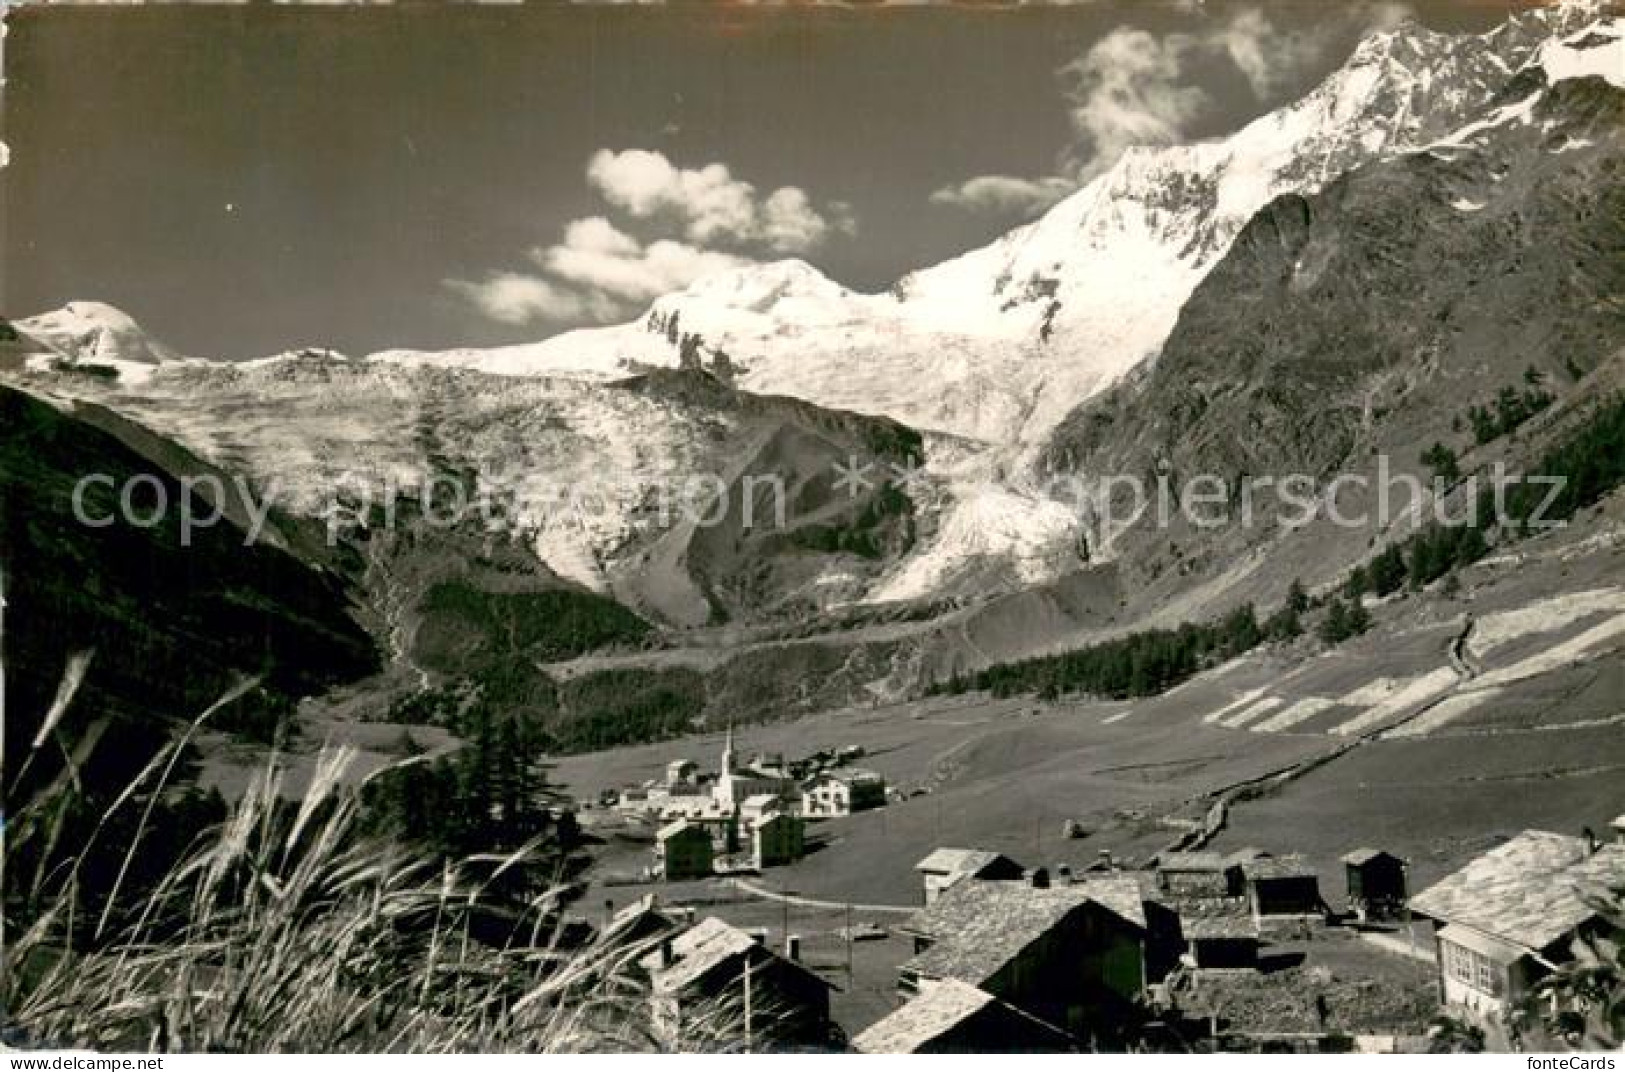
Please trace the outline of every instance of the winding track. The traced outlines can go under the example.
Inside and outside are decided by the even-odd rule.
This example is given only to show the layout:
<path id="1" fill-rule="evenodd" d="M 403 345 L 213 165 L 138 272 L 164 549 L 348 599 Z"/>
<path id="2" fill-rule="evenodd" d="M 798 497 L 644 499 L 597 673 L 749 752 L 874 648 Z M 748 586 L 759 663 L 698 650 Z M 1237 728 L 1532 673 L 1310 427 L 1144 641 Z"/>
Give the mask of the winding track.
<path id="1" fill-rule="evenodd" d="M 908 906 L 854 903 L 813 899 L 771 890 L 747 879 L 734 877 L 728 880 L 729 884 L 742 891 L 763 899 L 804 907 L 844 911 L 849 908 L 861 912 L 893 913 L 911 915 L 920 910 L 917 906 Z"/>

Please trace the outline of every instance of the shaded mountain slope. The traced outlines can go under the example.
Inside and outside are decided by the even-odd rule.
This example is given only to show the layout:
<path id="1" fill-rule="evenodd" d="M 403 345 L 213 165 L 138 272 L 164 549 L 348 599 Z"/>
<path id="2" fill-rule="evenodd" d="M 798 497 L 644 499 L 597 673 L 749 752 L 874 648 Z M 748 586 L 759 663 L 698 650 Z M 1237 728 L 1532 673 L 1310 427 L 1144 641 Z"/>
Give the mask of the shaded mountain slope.
<path id="1" fill-rule="evenodd" d="M 169 720 L 193 717 L 241 675 L 263 675 L 270 702 L 286 702 L 364 676 L 378 665 L 371 641 L 351 617 L 351 605 L 338 579 L 266 544 L 246 545 L 244 530 L 229 522 L 194 531 L 184 547 L 175 508 L 182 490 L 176 474 L 97 427 L 23 392 L 0 386 L 0 560 L 6 568 L 7 735 L 24 743 L 34 738 L 70 653 L 89 650 L 94 656 L 71 717 L 85 722 L 106 717 L 162 735 Z M 150 527 L 119 519 L 118 492 L 134 477 L 143 481 L 132 500 L 143 523 L 164 497 L 171 509 Z M 116 519 L 96 528 L 75 520 L 74 487 L 89 474 L 103 474 L 111 480 L 91 487 L 84 495 L 86 517 Z"/>

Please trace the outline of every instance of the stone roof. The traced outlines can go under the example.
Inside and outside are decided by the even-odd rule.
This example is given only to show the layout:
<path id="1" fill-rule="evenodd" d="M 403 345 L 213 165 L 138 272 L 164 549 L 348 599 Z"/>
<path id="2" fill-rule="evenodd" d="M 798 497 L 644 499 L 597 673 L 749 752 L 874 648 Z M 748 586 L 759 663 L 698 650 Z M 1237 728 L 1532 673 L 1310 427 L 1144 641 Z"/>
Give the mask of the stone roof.
<path id="1" fill-rule="evenodd" d="M 1251 860 L 1242 865 L 1244 874 L 1248 880 L 1265 880 L 1310 877 L 1318 877 L 1316 872 L 1301 855 L 1288 855 L 1277 857 L 1264 857 Z"/>
<path id="2" fill-rule="evenodd" d="M 744 953 L 756 942 L 750 935 L 714 917 L 709 917 L 670 940 L 671 966 L 661 968 L 662 951 L 657 950 L 645 956 L 640 963 L 649 973 L 656 990 L 667 993 L 682 989 L 731 957 Z"/>
<path id="3" fill-rule="evenodd" d="M 1182 934 L 1188 940 L 1245 939 L 1258 937 L 1257 922 L 1248 914 L 1233 913 L 1229 914 L 1200 917 L 1182 921 Z"/>
<path id="4" fill-rule="evenodd" d="M 952 873 L 976 874 L 1000 858 L 1002 854 L 987 850 L 955 848 L 938 848 L 914 866 L 917 871 Z"/>
<path id="5" fill-rule="evenodd" d="M 1006 1016 L 1027 1020 L 1036 1031 L 1053 1036 L 1058 1048 L 1067 1048 L 1072 1040 L 1060 1030 L 1005 1003 L 971 985 L 955 979 L 945 979 L 927 987 L 917 996 L 859 1034 L 852 1041 L 853 1049 L 865 1054 L 907 1054 L 916 1052 L 989 1006 L 998 1006 Z"/>
<path id="6" fill-rule="evenodd" d="M 1592 883 L 1625 881 L 1625 846 L 1608 845 L 1591 854 L 1583 838 L 1542 831 L 1525 831 L 1497 848 L 1479 856 L 1454 873 L 1413 897 L 1410 904 L 1413 911 L 1446 923 L 1467 927 L 1532 950 L 1543 950 L 1597 914 L 1581 895 L 1581 888 Z"/>
<path id="7" fill-rule="evenodd" d="M 904 928 L 907 932 L 931 937 L 935 942 L 901 967 L 932 978 L 954 978 L 977 985 L 989 979 L 1027 947 L 1077 909 L 1094 903 L 1116 918 L 1123 919 L 1116 910 L 1100 903 L 1086 885 L 1035 888 L 1022 882 L 963 882 L 944 892 L 934 904 L 911 917 Z M 1124 925 L 1144 927 L 1129 919 Z"/>
<path id="8" fill-rule="evenodd" d="M 1398 861 L 1399 857 L 1380 849 L 1368 847 L 1361 847 L 1344 854 L 1340 860 L 1346 864 L 1358 867 L 1362 866 L 1381 856 L 1387 856 Z"/>
<path id="9" fill-rule="evenodd" d="M 640 964 L 649 974 L 656 993 L 671 993 L 682 990 L 731 958 L 749 953 L 754 945 L 759 948 L 759 958 L 780 960 L 799 969 L 822 985 L 830 986 L 825 980 L 796 961 L 786 960 L 758 942 L 749 934 L 715 917 L 709 917 L 670 940 L 671 966 L 661 968 L 662 951 L 656 950 L 641 959 Z"/>
<path id="10" fill-rule="evenodd" d="M 853 1048 L 863 1053 L 912 1053 L 994 1002 L 993 996 L 969 984 L 950 979 L 928 987 L 920 994 L 862 1032 L 852 1040 Z"/>
<path id="11" fill-rule="evenodd" d="M 655 917 L 667 924 L 675 925 L 669 916 L 659 910 L 660 901 L 657 894 L 651 893 L 636 899 L 615 912 L 604 927 L 604 936 L 609 937 L 618 934 L 646 916 Z"/>
<path id="12" fill-rule="evenodd" d="M 1105 877 L 1089 876 L 1069 888 L 1084 890 L 1090 898 L 1122 918 L 1144 930 L 1148 926 L 1144 905 L 1145 898 L 1141 880 L 1133 874 L 1125 873 Z"/>
<path id="13" fill-rule="evenodd" d="M 1156 870 L 1170 872 L 1221 872 L 1236 863 L 1223 854 L 1210 851 L 1199 851 L 1195 852 L 1167 852 L 1159 854 L 1156 860 Z"/>

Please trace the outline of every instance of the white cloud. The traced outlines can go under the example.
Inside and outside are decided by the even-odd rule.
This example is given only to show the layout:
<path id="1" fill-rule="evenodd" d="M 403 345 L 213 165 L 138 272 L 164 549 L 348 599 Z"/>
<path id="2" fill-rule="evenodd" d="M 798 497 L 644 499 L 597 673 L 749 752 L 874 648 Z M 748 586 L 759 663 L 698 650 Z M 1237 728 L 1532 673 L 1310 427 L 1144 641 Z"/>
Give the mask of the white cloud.
<path id="1" fill-rule="evenodd" d="M 805 253 L 821 245 L 834 231 L 850 229 L 849 216 L 831 220 L 799 187 L 785 186 L 759 198 L 755 185 L 734 177 L 727 166 L 716 162 L 696 169 L 679 168 L 660 152 L 634 149 L 617 152 L 608 149 L 596 152 L 588 164 L 587 179 L 608 203 L 639 219 L 663 219 L 676 225 L 692 242 L 758 245 L 777 253 Z"/>
<path id="2" fill-rule="evenodd" d="M 1072 182 L 1056 177 L 1030 179 L 1007 175 L 983 175 L 939 189 L 930 195 L 931 203 L 973 211 L 982 211 L 1004 214 L 1028 216 L 1049 207 L 1076 188 Z"/>
<path id="3" fill-rule="evenodd" d="M 1263 100 L 1271 95 L 1291 71 L 1319 54 L 1311 39 L 1303 35 L 1280 34 L 1264 15 L 1255 8 L 1238 13 L 1214 40 L 1246 79 L 1255 96 Z"/>
<path id="4" fill-rule="evenodd" d="M 602 320 L 611 312 L 612 304 L 595 304 L 590 296 L 568 290 L 536 276 L 512 272 L 492 272 L 479 282 L 451 278 L 444 282 L 447 287 L 470 301 L 486 316 L 503 323 L 518 325 L 538 320 L 565 321 Z"/>
<path id="5" fill-rule="evenodd" d="M 701 276 L 752 262 L 748 259 L 671 240 L 658 240 L 645 245 L 616 228 L 604 217 L 591 217 L 568 224 L 563 242 L 531 252 L 532 259 L 556 279 L 584 293 L 601 295 L 625 311 L 636 311 L 637 307 L 660 295 L 686 286 Z"/>
<path id="6" fill-rule="evenodd" d="M 1167 145 L 1183 140 L 1191 123 L 1212 103 L 1205 89 L 1184 83 L 1186 58 L 1196 40 L 1186 33 L 1157 36 L 1141 29 L 1120 28 L 1094 44 L 1088 52 L 1063 68 L 1060 75 L 1068 82 L 1072 125 L 1081 138 L 1078 170 L 1080 181 L 1106 168 L 1128 148 L 1139 145 Z"/>
<path id="7" fill-rule="evenodd" d="M 723 163 L 692 169 L 679 168 L 658 151 L 601 149 L 588 161 L 586 180 L 608 205 L 645 226 L 667 231 L 671 236 L 642 240 L 601 214 L 569 221 L 559 242 L 529 252 L 535 272 L 497 271 L 479 280 L 446 280 L 446 285 L 489 317 L 509 324 L 611 322 L 634 316 L 655 297 L 685 287 L 706 274 L 758 263 L 761 256 L 806 253 L 836 235 L 856 233 L 851 207 L 838 201 L 818 206 L 803 189 L 787 185 L 760 197 L 754 184 L 735 178 Z"/>
<path id="8" fill-rule="evenodd" d="M 1334 43 L 1353 34 L 1391 26 L 1410 11 L 1403 4 L 1386 0 L 1331 9 L 1326 18 L 1293 30 L 1282 29 L 1258 8 L 1242 8 L 1221 21 L 1198 21 L 1192 29 L 1158 35 L 1124 25 L 1095 42 L 1086 52 L 1059 70 L 1075 139 L 1061 154 L 1059 174 L 1031 180 L 1002 174 L 979 176 L 933 193 L 932 202 L 966 209 L 1037 212 L 1111 167 L 1126 149 L 1137 146 L 1160 146 L 1188 141 L 1195 124 L 1216 106 L 1209 89 L 1195 83 L 1193 67 L 1229 66 L 1244 81 L 1260 104 L 1274 104 L 1325 58 Z"/>

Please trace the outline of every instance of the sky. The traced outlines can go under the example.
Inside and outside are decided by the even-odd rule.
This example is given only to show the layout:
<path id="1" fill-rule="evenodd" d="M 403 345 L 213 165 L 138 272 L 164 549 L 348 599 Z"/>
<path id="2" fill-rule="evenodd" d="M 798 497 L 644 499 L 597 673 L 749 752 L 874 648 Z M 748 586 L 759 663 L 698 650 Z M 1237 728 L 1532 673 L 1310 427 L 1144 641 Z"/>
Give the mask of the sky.
<path id="1" fill-rule="evenodd" d="M 265 6 L 21 7 L 7 16 L 1 120 L 10 163 L 0 174 L 0 313 L 19 318 L 78 299 L 114 303 L 182 353 L 237 360 L 313 344 L 358 354 L 394 347 L 434 349 L 536 340 L 572 327 L 635 318 L 652 298 L 717 268 L 799 256 L 854 290 L 881 290 L 905 273 L 989 241 L 1090 179 L 1127 146 L 1217 137 L 1303 93 L 1343 61 L 1361 35 L 1407 14 L 1438 30 L 1481 31 L 1501 20 L 1516 0 L 1302 1 L 1081 0 L 1027 6 L 827 5 Z"/>

